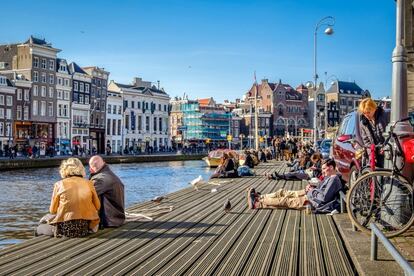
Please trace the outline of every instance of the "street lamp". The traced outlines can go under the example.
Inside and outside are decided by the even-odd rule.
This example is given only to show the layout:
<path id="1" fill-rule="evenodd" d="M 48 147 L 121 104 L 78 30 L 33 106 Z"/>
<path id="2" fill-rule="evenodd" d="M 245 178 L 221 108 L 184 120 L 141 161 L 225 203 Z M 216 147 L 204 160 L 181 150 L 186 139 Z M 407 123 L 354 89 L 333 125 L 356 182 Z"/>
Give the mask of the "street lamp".
<path id="1" fill-rule="evenodd" d="M 333 27 L 335 23 L 335 18 L 331 16 L 327 16 L 323 18 L 316 24 L 314 32 L 314 119 L 313 117 L 314 123 L 314 145 L 316 145 L 317 137 L 317 126 L 316 128 L 317 120 L 317 101 L 316 97 L 317 87 L 318 78 L 317 69 L 317 34 L 320 27 L 325 26 L 327 27 L 324 32 L 327 35 L 332 35 L 333 33 Z"/>
<path id="2" fill-rule="evenodd" d="M 243 148 L 243 138 L 246 136 L 244 134 L 240 134 L 239 137 L 241 139 L 240 150 L 244 149 Z"/>

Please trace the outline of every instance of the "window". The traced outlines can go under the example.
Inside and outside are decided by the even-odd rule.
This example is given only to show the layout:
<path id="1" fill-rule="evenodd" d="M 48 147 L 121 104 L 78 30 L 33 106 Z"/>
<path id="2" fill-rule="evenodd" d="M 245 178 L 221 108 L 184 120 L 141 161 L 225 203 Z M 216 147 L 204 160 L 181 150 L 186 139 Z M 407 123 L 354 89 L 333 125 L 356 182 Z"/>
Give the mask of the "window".
<path id="1" fill-rule="evenodd" d="M 45 101 L 41 101 L 41 106 L 40 115 L 42 116 L 46 116 L 46 103 Z"/>
<path id="2" fill-rule="evenodd" d="M 38 96 L 38 86 L 36 85 L 34 86 L 33 87 L 33 94 L 34 96 Z"/>
<path id="3" fill-rule="evenodd" d="M 29 91 L 30 90 L 26 89 L 24 91 L 24 99 L 25 101 L 29 101 Z"/>
<path id="4" fill-rule="evenodd" d="M 83 105 L 84 101 L 84 95 L 83 94 L 79 94 L 79 98 L 78 103 L 82 103 Z"/>
<path id="5" fill-rule="evenodd" d="M 68 106 L 69 105 L 65 104 L 63 106 L 63 115 L 64 117 L 68 117 Z"/>
<path id="6" fill-rule="evenodd" d="M 49 98 L 53 98 L 54 96 L 54 88 L 53 87 L 49 87 Z"/>
<path id="7" fill-rule="evenodd" d="M 78 85 L 80 85 L 80 92 L 84 92 L 84 83 L 82 82 Z"/>
<path id="8" fill-rule="evenodd" d="M 54 84 L 54 75 L 49 75 L 49 84 Z"/>
<path id="9" fill-rule="evenodd" d="M 124 108 L 128 108 L 128 101 L 126 100 L 124 100 Z"/>
<path id="10" fill-rule="evenodd" d="M 111 109 L 112 111 L 111 107 L 113 107 L 109 104 L 108 103 L 108 107 L 107 111 L 108 109 L 108 114 L 111 114 Z"/>
<path id="11" fill-rule="evenodd" d="M 345 134 L 347 127 L 348 122 L 349 120 L 349 116 L 348 116 L 344 118 L 338 132 L 338 136 L 343 135 Z"/>
<path id="12" fill-rule="evenodd" d="M 156 117 L 152 118 L 154 119 L 153 122 L 154 120 L 153 128 L 155 132 L 157 129 L 157 118 Z"/>
<path id="13" fill-rule="evenodd" d="M 4 95 L 0 95 L 0 105 L 4 105 Z"/>
<path id="14" fill-rule="evenodd" d="M 42 69 L 46 69 L 46 59 L 42 59 L 41 63 L 41 67 Z"/>
<path id="15" fill-rule="evenodd" d="M 121 114 L 121 106 L 118 106 L 118 114 Z"/>
<path id="16" fill-rule="evenodd" d="M 128 129 L 129 129 L 129 115 L 125 115 L 125 128 Z"/>
<path id="17" fill-rule="evenodd" d="M 138 116 L 138 130 L 141 131 L 142 129 L 142 116 Z"/>
<path id="18" fill-rule="evenodd" d="M 42 73 L 41 78 L 41 82 L 43 83 L 47 83 L 46 74 L 47 73 Z"/>
<path id="19" fill-rule="evenodd" d="M 79 90 L 78 85 L 80 84 L 76 81 L 73 82 L 74 87 L 74 91 L 79 91 L 78 88 Z"/>
<path id="20" fill-rule="evenodd" d="M 38 101 L 36 100 L 33 101 L 32 114 L 35 116 L 39 115 L 38 114 Z"/>
<path id="21" fill-rule="evenodd" d="M 159 118 L 159 131 L 162 131 L 162 118 Z"/>
<path id="22" fill-rule="evenodd" d="M 57 89 L 57 99 L 62 99 L 62 90 Z"/>
<path id="23" fill-rule="evenodd" d="M 137 108 L 140 109 L 141 109 L 141 102 L 138 101 L 137 104 Z"/>
<path id="24" fill-rule="evenodd" d="M 150 119 L 147 115 L 146 117 L 146 131 L 149 131 L 150 129 Z"/>
<path id="25" fill-rule="evenodd" d="M 23 119 L 25 120 L 28 120 L 29 118 L 29 107 L 28 106 L 24 106 L 24 112 L 23 117 L 24 115 Z"/>
<path id="26" fill-rule="evenodd" d="M 106 134 L 109 135 L 110 135 L 111 121 L 111 119 L 107 119 L 107 124 L 106 129 L 107 127 L 106 131 L 107 130 Z"/>
<path id="27" fill-rule="evenodd" d="M 131 101 L 131 108 L 135 108 L 135 102 L 133 101 Z"/>
<path id="28" fill-rule="evenodd" d="M 121 135 L 121 120 L 120 119 L 118 120 L 117 131 L 118 129 L 117 134 L 120 135 Z"/>
<path id="29" fill-rule="evenodd" d="M 22 106 L 17 106 L 16 114 L 16 118 L 17 120 L 21 120 L 22 118 Z"/>
<path id="30" fill-rule="evenodd" d="M 22 89 L 17 89 L 17 100 L 21 101 L 22 99 Z"/>
<path id="31" fill-rule="evenodd" d="M 355 135 L 356 125 L 356 114 L 354 111 L 349 117 L 349 119 L 346 127 L 345 134 L 354 136 Z"/>
<path id="32" fill-rule="evenodd" d="M 33 67 L 36 68 L 38 68 L 39 64 L 39 58 L 38 57 L 34 57 L 33 63 Z"/>
<path id="33" fill-rule="evenodd" d="M 54 71 L 55 67 L 54 64 L 55 64 L 54 60 L 49 60 L 49 70 L 50 70 Z"/>
<path id="34" fill-rule="evenodd" d="M 38 82 L 39 78 L 38 77 L 38 73 L 39 72 L 35 71 L 33 73 L 33 80 L 34 82 Z"/>
<path id="35" fill-rule="evenodd" d="M 12 106 L 13 104 L 13 100 L 12 96 L 7 96 L 6 98 L 6 102 L 7 106 Z"/>
<path id="36" fill-rule="evenodd" d="M 87 95 L 85 95 L 85 104 L 89 104 L 90 103 L 89 98 L 89 96 Z"/>
<path id="37" fill-rule="evenodd" d="M 113 124 L 112 127 L 112 135 L 116 135 L 116 129 L 117 131 L 116 126 L 116 120 L 113 120 L 112 123 Z"/>
<path id="38" fill-rule="evenodd" d="M 0 136 L 4 136 L 4 123 L 2 122 L 0 122 Z"/>
<path id="39" fill-rule="evenodd" d="M 89 93 L 90 89 L 90 85 L 89 84 L 85 84 L 85 92 L 88 93 Z"/>
<path id="40" fill-rule="evenodd" d="M 0 108 L 0 119 L 3 119 L 4 117 L 4 108 Z"/>
<path id="41" fill-rule="evenodd" d="M 161 104 L 158 104 L 158 110 L 161 111 Z"/>
<path id="42" fill-rule="evenodd" d="M 65 100 L 69 100 L 69 91 L 64 91 L 64 98 Z"/>
<path id="43" fill-rule="evenodd" d="M 47 87 L 43 86 L 41 88 L 41 95 L 42 97 L 46 97 L 46 88 Z"/>
<path id="44" fill-rule="evenodd" d="M 11 120 L 12 116 L 11 113 L 12 115 L 11 109 L 7 109 L 6 112 L 6 119 Z"/>
<path id="45" fill-rule="evenodd" d="M 6 123 L 6 131 L 5 136 L 11 136 L 12 132 L 11 134 L 11 124 L 10 123 Z"/>
<path id="46" fill-rule="evenodd" d="M 113 114 L 114 114 L 118 113 L 116 111 L 117 106 L 115 104 L 113 107 Z M 120 106 L 119 105 L 119 107 L 120 107 Z M 120 114 L 120 113 L 119 112 L 119 114 Z"/>
<path id="47" fill-rule="evenodd" d="M 70 86 L 69 79 L 64 79 L 65 85 L 66 86 Z"/>

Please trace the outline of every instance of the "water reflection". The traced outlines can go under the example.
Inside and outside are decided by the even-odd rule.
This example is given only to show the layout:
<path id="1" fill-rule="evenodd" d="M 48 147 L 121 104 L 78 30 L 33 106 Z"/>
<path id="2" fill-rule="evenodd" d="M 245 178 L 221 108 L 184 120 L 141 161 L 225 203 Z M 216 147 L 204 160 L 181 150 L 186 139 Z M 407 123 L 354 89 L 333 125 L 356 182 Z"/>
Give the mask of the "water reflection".
<path id="1" fill-rule="evenodd" d="M 33 236 L 33 230 L 39 220 L 48 210 L 52 192 L 53 184 L 60 179 L 58 168 L 48 168 L 46 169 L 30 169 L 5 172 L 0 173 L 0 248 L 6 245 L 16 243 Z M 127 207 L 140 202 L 148 200 L 156 196 L 173 192 L 188 186 L 189 182 L 200 174 L 207 179 L 211 173 L 210 169 L 206 167 L 204 161 L 175 161 L 171 162 L 144 163 L 134 164 L 115 164 L 111 166 L 114 171 L 121 179 L 125 185 L 125 198 Z"/>

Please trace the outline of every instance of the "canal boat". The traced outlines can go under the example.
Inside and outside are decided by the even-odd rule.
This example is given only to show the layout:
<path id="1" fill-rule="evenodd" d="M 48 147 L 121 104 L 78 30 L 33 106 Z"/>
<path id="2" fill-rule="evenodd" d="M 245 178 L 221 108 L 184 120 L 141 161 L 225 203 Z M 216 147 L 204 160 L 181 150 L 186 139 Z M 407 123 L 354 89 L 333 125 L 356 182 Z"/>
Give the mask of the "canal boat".
<path id="1" fill-rule="evenodd" d="M 235 156 L 238 156 L 236 152 L 232 150 L 226 149 L 217 149 L 219 150 L 214 150 L 209 152 L 208 156 L 203 158 L 203 159 L 207 164 L 209 167 L 214 168 L 219 166 L 221 158 L 223 157 L 223 153 L 225 152 L 227 153 L 231 152 L 235 153 Z"/>

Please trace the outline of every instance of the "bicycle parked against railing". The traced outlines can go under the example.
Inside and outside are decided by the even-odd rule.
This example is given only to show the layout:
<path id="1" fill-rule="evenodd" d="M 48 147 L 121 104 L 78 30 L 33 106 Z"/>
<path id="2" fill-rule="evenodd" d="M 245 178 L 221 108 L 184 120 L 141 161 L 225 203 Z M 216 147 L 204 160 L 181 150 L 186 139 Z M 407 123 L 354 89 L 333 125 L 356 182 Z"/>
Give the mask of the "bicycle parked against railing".
<path id="1" fill-rule="evenodd" d="M 373 223 L 388 237 L 394 237 L 408 230 L 414 222 L 414 197 L 412 184 L 401 173 L 405 163 L 414 163 L 414 152 L 411 150 L 414 143 L 414 139 L 411 138 L 403 140 L 401 145 L 400 139 L 408 138 L 408 135 L 397 135 L 394 131 L 395 125 L 400 122 L 409 120 L 411 118 L 404 118 L 391 125 L 386 141 L 379 147 L 389 156 L 388 160 L 392 159 L 392 169 L 380 169 L 362 174 L 348 192 L 347 197 L 347 209 L 350 219 L 359 230 L 366 233 L 370 233 L 369 224 Z M 403 165 L 398 166 L 397 162 L 399 156 Z M 392 137 L 394 144 L 390 143 Z"/>

